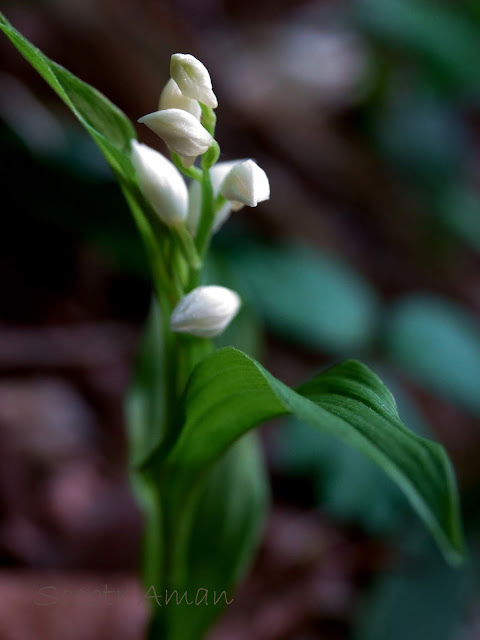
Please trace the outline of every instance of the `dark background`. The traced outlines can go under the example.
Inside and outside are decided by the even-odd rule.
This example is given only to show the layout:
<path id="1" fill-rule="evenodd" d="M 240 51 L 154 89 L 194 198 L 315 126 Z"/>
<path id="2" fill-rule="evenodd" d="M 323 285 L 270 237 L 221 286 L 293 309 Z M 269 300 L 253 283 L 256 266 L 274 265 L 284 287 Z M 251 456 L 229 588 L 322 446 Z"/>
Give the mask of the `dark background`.
<path id="1" fill-rule="evenodd" d="M 291 385 L 343 357 L 360 357 L 394 389 L 402 418 L 412 429 L 443 442 L 454 461 L 461 492 L 470 557 L 462 570 L 449 569 L 397 489 L 367 462 L 339 444 L 290 421 L 267 427 L 263 434 L 275 501 L 258 559 L 212 637 L 216 640 L 345 640 L 463 640 L 480 637 L 480 600 L 478 592 L 480 455 L 480 154 L 479 115 L 480 5 L 478 1 L 374 0 L 336 2 L 276 0 L 137 1 L 133 0 L 49 0 L 2 2 L 0 7 L 10 21 L 49 56 L 103 92 L 133 120 L 155 109 L 173 52 L 190 52 L 207 64 L 219 102 L 217 135 L 224 159 L 254 157 L 271 179 L 271 201 L 235 214 L 215 240 L 212 267 L 217 282 L 235 283 L 246 303 L 235 329 L 249 348 L 276 375 Z M 143 521 L 128 488 L 123 402 L 151 293 L 142 247 L 125 203 L 102 157 L 59 100 L 2 35 L 0 39 L 0 166 L 1 170 L 0 311 L 0 640 L 140 638 L 145 615 L 136 578 Z M 56 585 L 57 605 L 35 606 L 40 587 Z M 107 586 L 122 595 L 109 603 L 93 591 Z M 160 140 L 138 126 L 139 138 L 162 150 Z"/>

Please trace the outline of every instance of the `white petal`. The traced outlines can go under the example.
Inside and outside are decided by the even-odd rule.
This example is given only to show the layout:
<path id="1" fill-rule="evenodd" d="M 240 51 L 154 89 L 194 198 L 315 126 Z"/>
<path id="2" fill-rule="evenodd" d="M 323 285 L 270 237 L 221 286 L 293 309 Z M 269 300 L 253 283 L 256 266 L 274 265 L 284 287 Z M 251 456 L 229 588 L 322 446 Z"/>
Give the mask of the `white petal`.
<path id="1" fill-rule="evenodd" d="M 194 164 L 197 157 L 196 155 L 194 156 L 183 156 L 181 155 L 179 156 L 183 166 L 186 168 L 190 168 Z"/>
<path id="2" fill-rule="evenodd" d="M 187 97 L 181 92 L 176 82 L 171 77 L 165 86 L 160 96 L 159 103 L 159 110 L 162 110 L 174 108 L 186 111 L 192 114 L 196 119 L 200 121 L 202 112 L 198 101 Z"/>
<path id="3" fill-rule="evenodd" d="M 161 137 L 170 149 L 181 156 L 190 157 L 195 157 L 204 153 L 213 144 L 214 139 L 191 113 L 180 109 L 173 108 L 164 110 L 157 111 L 142 117 L 138 121 L 145 124 L 160 137 Z"/>
<path id="4" fill-rule="evenodd" d="M 197 230 L 201 211 L 201 187 L 198 181 L 193 180 L 190 184 L 188 189 L 189 193 L 189 204 L 187 226 L 191 233 L 195 235 Z M 225 177 L 234 166 L 243 160 L 236 160 L 222 162 L 215 164 L 210 171 L 212 185 L 214 196 L 218 195 L 220 187 Z M 234 203 L 239 206 L 235 209 L 232 205 L 234 204 L 227 201 L 216 213 L 214 223 L 211 232 L 216 233 L 229 217 L 232 210 L 237 210 L 245 206 L 241 203 Z"/>
<path id="5" fill-rule="evenodd" d="M 226 176 L 235 165 L 244 160 L 238 160 L 220 162 L 214 165 L 210 171 L 212 186 L 215 195 L 218 195 L 221 185 L 223 181 Z"/>
<path id="6" fill-rule="evenodd" d="M 181 174 L 171 162 L 160 153 L 145 145 L 133 140 L 132 145 L 131 159 L 137 175 L 141 191 L 149 202 L 162 221 L 169 226 L 177 225 L 186 219 L 188 208 L 188 194 L 185 182 Z"/>
<path id="7" fill-rule="evenodd" d="M 246 160 L 235 165 L 224 179 L 219 192 L 228 200 L 243 204 L 254 208 L 260 202 L 266 200 L 270 197 L 270 191 L 269 182 L 265 172 L 252 160 Z M 238 207 L 235 203 L 232 207 Z"/>
<path id="8" fill-rule="evenodd" d="M 240 308 L 241 301 L 237 293 L 224 287 L 216 286 L 199 286 L 182 298 L 173 311 L 170 324 L 172 331 L 188 333 L 200 337 L 210 338 L 220 334 L 228 325 Z"/>
<path id="9" fill-rule="evenodd" d="M 229 200 L 232 209 L 235 213 L 243 208 L 244 208 L 245 204 L 244 203 L 233 200 L 231 200 L 230 202 Z"/>
<path id="10" fill-rule="evenodd" d="M 175 81 L 184 95 L 190 98 L 197 100 L 210 107 L 215 108 L 219 105 L 212 89 L 212 82 L 208 71 L 204 65 L 192 55 L 188 54 L 174 54 L 171 58 L 170 70 L 171 76 Z"/>

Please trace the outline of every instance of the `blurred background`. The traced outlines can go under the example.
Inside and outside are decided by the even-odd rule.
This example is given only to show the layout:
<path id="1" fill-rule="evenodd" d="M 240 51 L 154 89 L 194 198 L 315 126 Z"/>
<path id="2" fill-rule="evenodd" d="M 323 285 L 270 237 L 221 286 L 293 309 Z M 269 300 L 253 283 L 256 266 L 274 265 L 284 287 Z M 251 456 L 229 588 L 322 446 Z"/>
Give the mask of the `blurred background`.
<path id="1" fill-rule="evenodd" d="M 480 3 L 476 0 L 310 0 L 170 0 L 0 0 L 0 7 L 10 21 L 48 55 L 103 92 L 133 120 L 155 109 L 173 52 L 191 52 L 208 66 L 219 101 L 217 136 L 225 160 L 252 156 L 266 170 L 271 182 L 271 201 L 236 214 L 215 239 L 209 271 L 213 281 L 239 289 L 246 307 L 223 341 L 236 344 L 259 359 L 277 376 L 290 385 L 347 356 L 367 362 L 394 391 L 402 418 L 414 431 L 443 442 L 453 460 L 461 491 L 469 558 L 463 569 L 449 569 L 400 492 L 367 461 L 343 445 L 290 420 L 269 425 L 261 432 L 272 483 L 273 507 L 258 558 L 210 640 L 468 640 L 480 638 L 480 72 Z M 128 485 L 123 403 L 151 293 L 143 250 L 127 207 L 101 154 L 49 88 L 2 35 L 0 39 L 0 177 L 2 196 L 0 255 L 0 640 L 140 639 L 146 616 L 136 576 L 143 523 Z M 39 588 L 55 585 L 56 606 L 40 606 Z M 140 139 L 163 151 L 160 140 L 138 126 Z M 119 595 L 103 596 L 106 587 Z"/>

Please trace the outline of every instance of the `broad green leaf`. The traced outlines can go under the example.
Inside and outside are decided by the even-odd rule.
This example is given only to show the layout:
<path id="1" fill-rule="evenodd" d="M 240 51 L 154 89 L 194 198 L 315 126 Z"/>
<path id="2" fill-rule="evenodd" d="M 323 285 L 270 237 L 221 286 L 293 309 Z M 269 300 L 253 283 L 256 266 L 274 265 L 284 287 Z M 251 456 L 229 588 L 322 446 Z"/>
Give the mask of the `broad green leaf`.
<path id="1" fill-rule="evenodd" d="M 186 567 L 184 581 L 174 584 L 180 594 L 187 592 L 190 601 L 207 599 L 197 606 L 185 605 L 167 607 L 163 613 L 165 617 L 165 637 L 169 640 L 199 640 L 204 637 L 204 633 L 234 597 L 233 588 L 246 571 L 257 548 L 262 531 L 268 505 L 268 484 L 258 442 L 254 433 L 249 433 L 234 444 L 212 469 L 199 498 L 195 503 L 195 511 L 188 541 L 185 547 L 181 549 Z"/>
<path id="2" fill-rule="evenodd" d="M 290 417 L 278 429 L 275 444 L 275 463 L 284 474 L 311 478 L 318 503 L 323 511 L 342 521 L 355 524 L 371 534 L 378 535 L 390 535 L 398 530 L 408 515 L 406 499 L 391 479 L 383 473 L 380 468 L 357 450 L 330 435 L 314 429 Z M 422 417 L 409 398 L 387 372 L 389 387 L 393 386 L 400 416 L 417 434 L 424 436 L 428 433 Z"/>
<path id="3" fill-rule="evenodd" d="M 361 276 L 337 259 L 324 255 L 307 247 L 289 246 L 270 248 L 250 243 L 237 250 L 233 249 L 226 253 L 231 269 L 241 284 L 244 296 L 267 323 L 270 328 L 283 336 L 310 347 L 319 348 L 329 353 L 343 353 L 364 348 L 374 335 L 377 323 L 378 301 L 375 293 Z"/>
<path id="4" fill-rule="evenodd" d="M 154 260 L 155 243 L 153 237 L 151 225 L 158 224 L 158 219 L 140 192 L 130 158 L 130 141 L 137 136 L 129 119 L 119 109 L 97 90 L 79 79 L 64 68 L 51 60 L 19 33 L 7 20 L 0 11 L 0 28 L 16 47 L 59 96 L 89 133 L 103 153 L 119 182 L 122 191 L 129 205 L 145 245 L 151 261 Z"/>
<path id="5" fill-rule="evenodd" d="M 224 591 L 229 601 L 234 598 L 234 587 L 248 568 L 256 552 L 269 504 L 268 481 L 257 434 L 252 431 L 241 438 L 217 462 L 206 478 L 206 484 L 200 495 L 194 502 L 194 513 L 188 543 L 183 551 L 186 569 L 185 573 L 186 579 L 180 591 L 195 594 L 198 589 L 208 589 L 208 606 L 204 604 L 194 608 L 175 607 L 168 609 L 166 625 L 169 640 L 200 639 L 225 607 L 225 597 L 219 597 Z M 252 355 L 257 355 L 260 348 L 259 323 L 249 308 L 245 305 L 224 334 L 215 340 L 216 344 L 234 345 Z M 210 257 L 205 276 L 205 283 L 215 282 L 237 290 L 237 281 L 223 261 Z"/>
<path id="6" fill-rule="evenodd" d="M 51 60 L 19 33 L 7 20 L 0 11 L 0 28 L 16 47 L 59 96 L 90 134 L 101 149 L 115 173 L 129 179 L 133 178 L 133 169 L 129 159 L 130 140 L 136 137 L 135 131 L 130 121 L 119 109 L 97 90 L 79 79 L 64 68 Z"/>
<path id="7" fill-rule="evenodd" d="M 341 439 L 372 459 L 398 484 L 431 531 L 449 559 L 454 563 L 461 556 L 462 544 L 455 479 L 448 458 L 441 446 L 413 434 L 400 422 L 393 397 L 385 386 L 367 367 L 356 361 L 347 361 L 319 375 L 296 391 L 289 388 L 271 375 L 258 363 L 235 349 L 227 348 L 216 352 L 199 364 L 190 378 L 185 397 L 185 424 L 178 441 L 166 462 L 177 486 L 171 490 L 180 497 L 195 477 L 222 455 L 235 440 L 257 424 L 277 416 L 292 415 L 311 426 Z"/>
<path id="8" fill-rule="evenodd" d="M 310 478 L 316 501 L 323 513 L 329 514 L 336 520 L 359 526 L 370 534 L 379 535 L 387 535 L 395 531 L 405 517 L 405 500 L 395 484 L 370 460 L 356 450 L 330 435 L 314 429 L 291 417 L 280 429 L 276 444 L 276 464 L 285 476 Z"/>
<path id="9" fill-rule="evenodd" d="M 463 406 L 474 413 L 480 413 L 480 325 L 469 312 L 453 302 L 431 295 L 413 295 L 398 302 L 390 312 L 387 324 L 386 345 L 391 360 L 402 368 L 408 375 Z"/>

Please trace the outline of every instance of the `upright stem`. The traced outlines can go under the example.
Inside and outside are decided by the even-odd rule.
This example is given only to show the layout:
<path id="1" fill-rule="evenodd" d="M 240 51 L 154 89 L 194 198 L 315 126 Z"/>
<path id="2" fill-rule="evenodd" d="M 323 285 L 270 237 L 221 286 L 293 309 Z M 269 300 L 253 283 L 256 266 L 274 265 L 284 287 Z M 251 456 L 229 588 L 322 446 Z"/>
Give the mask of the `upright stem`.
<path id="1" fill-rule="evenodd" d="M 205 128 L 213 137 L 215 133 L 216 121 L 216 115 L 213 109 L 207 106 L 202 103 L 200 103 L 201 108 L 202 112 L 202 123 Z"/>
<path id="2" fill-rule="evenodd" d="M 184 167 L 181 158 L 177 153 L 171 152 L 171 158 L 173 163 L 177 168 L 182 173 L 188 177 L 200 181 L 202 177 L 201 170 L 194 166 L 188 167 Z"/>
<path id="3" fill-rule="evenodd" d="M 202 189 L 201 214 L 196 239 L 197 252 L 202 259 L 205 254 L 209 240 L 211 228 L 213 224 L 215 212 L 213 205 L 213 191 L 209 168 L 205 167 L 203 171 Z"/>
<path id="4" fill-rule="evenodd" d="M 175 489 L 175 478 L 168 477 L 163 465 L 166 452 L 174 445 L 183 424 L 182 401 L 189 377 L 194 368 L 213 348 L 210 340 L 172 333 L 169 324 L 171 310 L 182 294 L 183 284 L 181 277 L 166 280 L 165 273 L 160 273 L 156 283 L 164 283 L 167 289 L 162 291 L 162 285 L 157 286 L 157 294 L 162 313 L 163 327 L 163 365 L 165 373 L 165 437 L 160 446 L 145 463 L 140 471 L 146 492 L 147 528 L 145 539 L 145 562 L 144 577 L 147 591 L 153 586 L 158 594 L 160 589 L 175 588 L 185 582 L 185 551 L 189 541 L 189 520 L 193 512 L 176 499 L 177 495 L 185 496 L 185 492 Z M 201 215 L 195 243 L 185 227 L 173 230 L 172 237 L 178 240 L 178 248 L 185 257 L 189 276 L 186 288 L 188 290 L 199 284 L 201 273 L 201 264 L 208 247 L 216 210 L 210 174 L 210 169 L 219 157 L 219 145 L 215 142 L 202 158 L 202 171 L 194 167 L 188 170 L 180 166 L 180 159 L 172 154 L 173 161 L 184 173 L 202 181 Z M 168 637 L 169 629 L 168 610 L 159 606 L 153 601 L 152 617 L 147 633 L 147 640 L 163 640 Z M 205 127 L 213 133 L 215 126 L 215 115 L 212 109 L 202 107 Z M 173 254 L 173 265 L 179 254 Z"/>

